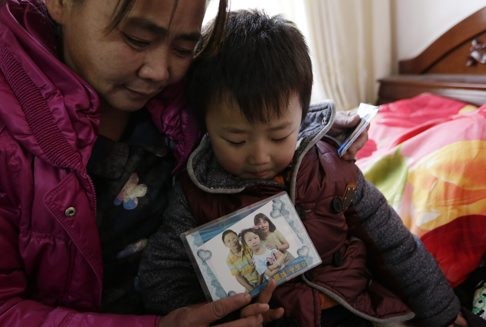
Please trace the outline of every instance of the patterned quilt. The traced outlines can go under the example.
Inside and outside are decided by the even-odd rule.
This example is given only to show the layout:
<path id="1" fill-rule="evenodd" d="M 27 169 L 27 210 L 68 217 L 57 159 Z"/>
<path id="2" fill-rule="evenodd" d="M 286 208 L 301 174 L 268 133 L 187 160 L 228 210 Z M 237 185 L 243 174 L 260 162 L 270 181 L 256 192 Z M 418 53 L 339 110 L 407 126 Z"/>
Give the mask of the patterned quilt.
<path id="1" fill-rule="evenodd" d="M 370 125 L 368 142 L 358 154 L 358 164 L 367 178 L 383 192 L 392 206 L 397 210 L 406 226 L 415 234 L 419 236 L 429 251 L 433 254 L 452 286 L 460 284 L 483 260 L 486 250 L 486 104 L 478 108 L 455 100 L 430 94 L 423 94 L 416 97 L 384 105 Z"/>

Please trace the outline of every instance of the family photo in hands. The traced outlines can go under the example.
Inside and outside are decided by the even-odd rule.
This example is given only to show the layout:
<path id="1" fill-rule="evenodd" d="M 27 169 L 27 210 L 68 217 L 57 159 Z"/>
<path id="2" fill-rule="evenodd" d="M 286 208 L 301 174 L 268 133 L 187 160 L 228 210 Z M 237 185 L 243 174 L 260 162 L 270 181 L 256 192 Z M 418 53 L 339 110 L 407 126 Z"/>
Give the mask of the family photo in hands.
<path id="1" fill-rule="evenodd" d="M 254 226 L 244 229 L 237 235 L 234 231 L 228 230 L 223 233 L 223 241 L 230 251 L 227 258 L 226 262 L 232 274 L 243 287 L 248 291 L 259 285 L 265 280 L 270 278 L 276 274 L 287 263 L 295 257 L 288 251 L 289 247 L 289 243 L 282 234 L 276 228 L 275 224 L 263 213 L 258 213 L 254 218 Z"/>
<path id="2" fill-rule="evenodd" d="M 276 197 L 272 197 L 263 201 L 257 208 L 241 209 L 247 212 L 236 212 L 195 230 L 189 231 L 187 236 L 188 244 L 195 256 L 194 261 L 199 265 L 199 269 L 212 297 L 214 293 L 218 299 L 239 292 L 247 292 L 254 296 L 260 293 L 271 278 L 279 284 L 305 271 L 313 265 L 320 263 L 317 254 L 314 259 L 308 256 L 314 252 L 308 250 L 313 246 L 306 234 L 301 222 L 286 193 L 281 193 Z"/>

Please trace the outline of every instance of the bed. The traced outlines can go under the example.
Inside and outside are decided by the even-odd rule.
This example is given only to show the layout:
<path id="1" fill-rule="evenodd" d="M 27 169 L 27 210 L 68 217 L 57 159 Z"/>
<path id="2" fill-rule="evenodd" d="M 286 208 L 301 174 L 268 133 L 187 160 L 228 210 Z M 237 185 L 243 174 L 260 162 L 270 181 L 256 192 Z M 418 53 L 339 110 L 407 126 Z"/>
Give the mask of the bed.
<path id="1" fill-rule="evenodd" d="M 417 95 L 424 92 L 430 92 L 477 105 L 486 104 L 486 6 L 479 10 L 463 20 L 444 33 L 420 54 L 412 59 L 399 61 L 399 75 L 384 78 L 379 80 L 380 85 L 378 103 L 382 104 Z"/>
<path id="2" fill-rule="evenodd" d="M 385 195 L 392 206 L 398 211 L 407 227 L 422 240 L 427 248 L 434 256 L 453 287 L 463 285 L 483 264 L 486 251 L 486 7 L 483 7 L 448 30 L 414 59 L 399 61 L 399 73 L 379 80 L 378 102 L 381 106 L 380 112 L 370 125 L 368 142 L 357 155 L 357 163 L 370 181 L 374 183 Z M 484 270 L 482 278 L 486 279 Z"/>

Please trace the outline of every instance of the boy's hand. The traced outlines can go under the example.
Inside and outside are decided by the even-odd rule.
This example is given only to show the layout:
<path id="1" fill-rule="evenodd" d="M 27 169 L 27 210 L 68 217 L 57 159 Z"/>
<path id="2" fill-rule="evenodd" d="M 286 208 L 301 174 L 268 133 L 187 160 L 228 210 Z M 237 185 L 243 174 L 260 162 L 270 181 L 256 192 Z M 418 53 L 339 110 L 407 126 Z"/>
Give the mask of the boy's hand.
<path id="1" fill-rule="evenodd" d="M 346 134 L 349 134 L 359 123 L 361 119 L 358 114 L 355 113 L 338 111 L 336 114 L 335 119 L 331 128 L 328 133 L 330 136 L 335 137 Z M 355 141 L 344 154 L 343 157 L 346 160 L 355 160 L 356 153 L 364 146 L 368 139 L 367 128 Z"/>
<path id="2" fill-rule="evenodd" d="M 467 327 L 468 325 L 467 321 L 466 320 L 463 316 L 462 313 L 459 313 L 456 318 L 456 319 L 453 324 L 452 324 L 448 327 Z"/>

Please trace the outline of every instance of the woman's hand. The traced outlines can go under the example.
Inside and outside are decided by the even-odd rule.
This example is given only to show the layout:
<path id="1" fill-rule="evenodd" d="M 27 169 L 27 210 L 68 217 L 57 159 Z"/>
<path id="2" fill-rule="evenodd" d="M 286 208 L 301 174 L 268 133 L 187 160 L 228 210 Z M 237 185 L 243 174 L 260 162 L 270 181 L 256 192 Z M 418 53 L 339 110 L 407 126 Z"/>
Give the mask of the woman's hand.
<path id="1" fill-rule="evenodd" d="M 269 305 L 266 303 L 254 303 L 250 304 L 251 296 L 246 293 L 242 293 L 212 302 L 184 307 L 173 311 L 159 320 L 159 327 L 173 326 L 204 327 L 208 326 L 224 317 L 232 312 L 242 308 L 240 319 L 219 325 L 221 327 L 245 327 L 262 326 L 264 321 L 264 314 L 269 315 Z M 262 293 L 268 290 L 268 286 Z M 270 290 L 270 298 L 273 290 Z"/>
<path id="2" fill-rule="evenodd" d="M 271 280 L 265 288 L 259 295 L 255 303 L 250 303 L 252 297 L 247 293 L 243 293 L 232 296 L 216 301 L 208 303 L 189 306 L 177 309 L 173 311 L 159 320 L 159 327 L 171 326 L 206 327 L 221 319 L 232 312 L 242 308 L 240 312 L 240 319 L 239 319 L 216 326 L 225 327 L 246 327 L 261 326 L 265 323 L 281 318 L 284 313 L 284 308 L 270 309 L 268 303 L 276 287 L 275 281 Z"/>
<path id="3" fill-rule="evenodd" d="M 358 125 L 361 119 L 358 114 L 353 114 L 350 112 L 344 112 L 340 111 L 336 113 L 335 119 L 331 128 L 328 133 L 330 136 L 335 137 L 348 134 Z M 361 133 L 352 145 L 348 149 L 344 154 L 343 157 L 346 160 L 355 160 L 355 157 L 358 151 L 364 146 L 368 139 L 367 129 L 362 133 Z"/>
<path id="4" fill-rule="evenodd" d="M 265 304 L 269 302 L 276 287 L 276 282 L 272 279 L 270 279 L 267 285 L 263 291 L 259 295 L 256 301 L 257 303 L 261 303 Z M 270 309 L 262 314 L 264 322 L 265 323 L 282 318 L 284 314 L 284 308 L 277 308 L 275 309 Z M 245 311 L 246 309 L 245 307 L 241 312 L 242 317 L 246 315 Z"/>

